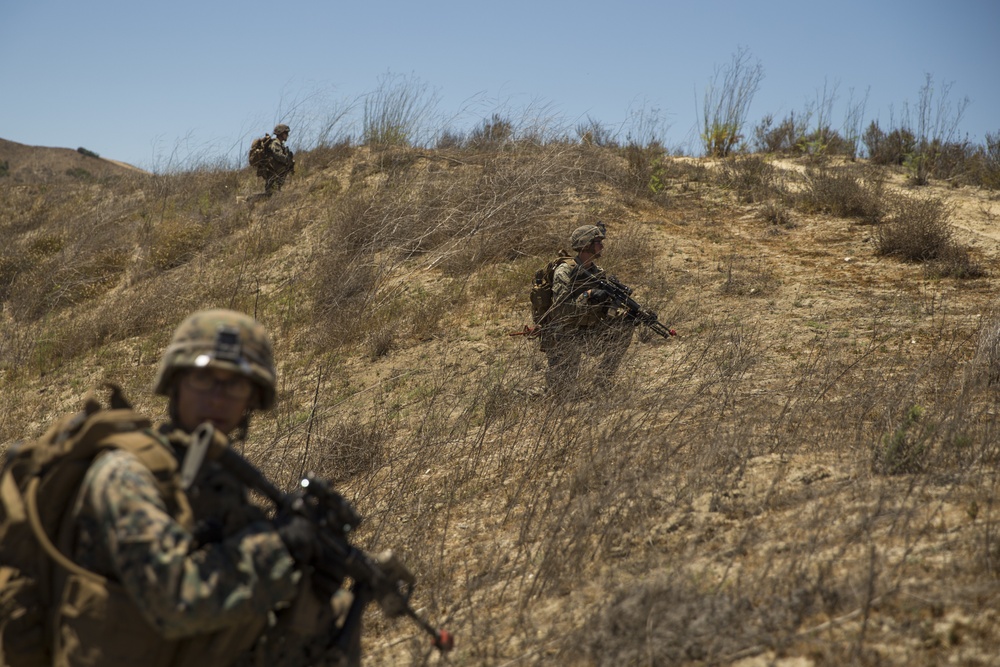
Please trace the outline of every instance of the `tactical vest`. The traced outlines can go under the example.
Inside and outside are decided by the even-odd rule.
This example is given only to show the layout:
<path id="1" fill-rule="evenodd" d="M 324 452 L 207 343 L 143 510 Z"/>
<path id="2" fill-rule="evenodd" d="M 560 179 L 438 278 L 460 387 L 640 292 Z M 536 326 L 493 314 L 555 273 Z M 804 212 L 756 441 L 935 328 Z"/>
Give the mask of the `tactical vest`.
<path id="1" fill-rule="evenodd" d="M 81 567 L 71 560 L 74 519 L 72 511 L 88 468 L 103 452 L 125 450 L 137 458 L 154 476 L 160 498 L 173 518 L 190 531 L 193 527 L 192 511 L 179 481 L 178 460 L 169 445 L 150 429 L 150 422 L 132 410 L 117 387 L 112 387 L 111 409 L 103 409 L 95 398 L 89 397 L 82 412 L 59 419 L 40 439 L 14 444 L 8 452 L 0 482 L 0 663 L 8 667 L 140 665 L 163 667 L 186 665 L 219 667 L 251 647 L 266 623 L 264 617 L 244 626 L 212 634 L 177 640 L 164 639 L 144 618 L 121 585 Z"/>

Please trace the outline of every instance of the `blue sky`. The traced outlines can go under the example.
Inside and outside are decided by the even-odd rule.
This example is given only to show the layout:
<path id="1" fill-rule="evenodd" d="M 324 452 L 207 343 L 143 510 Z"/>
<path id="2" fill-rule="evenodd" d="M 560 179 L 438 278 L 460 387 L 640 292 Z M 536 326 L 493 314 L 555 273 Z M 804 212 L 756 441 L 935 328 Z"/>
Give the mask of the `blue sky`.
<path id="1" fill-rule="evenodd" d="M 497 110 L 516 119 L 541 118 L 570 131 L 589 117 L 624 133 L 640 118 L 650 119 L 667 145 L 697 154 L 697 112 L 714 71 L 743 48 L 763 67 L 764 77 L 749 109 L 750 126 L 767 113 L 779 119 L 802 112 L 836 90 L 831 122 L 836 129 L 843 122 L 852 90 L 855 104 L 867 96 L 864 121 L 899 119 L 905 105 L 915 106 L 928 73 L 938 89 L 949 83 L 952 104 L 970 98 L 959 131 L 981 144 L 987 132 L 1000 133 L 1000 0 L 843 0 L 836 2 L 687 0 L 683 2 L 524 0 L 493 2 L 447 0 L 356 2 L 308 0 L 259 1 L 0 0 L 0 138 L 31 145 L 83 148 L 149 169 L 165 170 L 193 164 L 241 161 L 251 138 L 283 120 L 293 125 L 292 146 L 314 143 L 320 126 L 352 108 L 336 131 L 353 132 L 347 120 L 361 116 L 357 102 L 387 78 L 404 78 L 434 100 L 441 118 L 434 126 L 471 127 Z"/>

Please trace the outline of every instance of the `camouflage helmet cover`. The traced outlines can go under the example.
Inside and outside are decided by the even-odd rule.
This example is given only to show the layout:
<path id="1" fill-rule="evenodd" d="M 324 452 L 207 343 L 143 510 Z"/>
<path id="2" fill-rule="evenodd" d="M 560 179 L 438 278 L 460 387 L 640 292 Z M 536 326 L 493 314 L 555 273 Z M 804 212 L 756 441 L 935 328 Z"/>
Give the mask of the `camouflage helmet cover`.
<path id="1" fill-rule="evenodd" d="M 573 250 L 580 250 L 584 248 L 594 240 L 604 240 L 606 236 L 603 224 L 599 223 L 598 225 L 586 225 L 576 228 L 572 233 L 570 237 L 570 245 Z"/>
<path id="2" fill-rule="evenodd" d="M 162 356 L 153 391 L 158 395 L 169 396 L 176 372 L 192 368 L 218 368 L 239 373 L 251 379 L 260 389 L 260 408 L 266 410 L 273 406 L 275 398 L 276 371 L 274 366 L 272 345 L 263 326 L 247 315 L 229 310 L 217 309 L 196 312 L 185 319 L 176 329 L 170 344 Z"/>
<path id="3" fill-rule="evenodd" d="M 275 126 L 273 132 L 276 135 L 284 134 L 290 132 L 290 129 L 288 125 L 282 123 Z"/>

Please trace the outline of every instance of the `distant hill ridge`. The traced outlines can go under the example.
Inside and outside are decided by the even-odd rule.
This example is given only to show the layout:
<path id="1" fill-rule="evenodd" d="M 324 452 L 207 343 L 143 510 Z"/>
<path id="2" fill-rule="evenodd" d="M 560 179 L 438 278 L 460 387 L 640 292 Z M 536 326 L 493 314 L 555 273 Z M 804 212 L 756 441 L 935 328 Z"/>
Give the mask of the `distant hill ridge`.
<path id="1" fill-rule="evenodd" d="M 0 185 L 5 181 L 25 184 L 51 182 L 78 181 L 90 179 L 112 177 L 147 172 L 125 163 L 85 154 L 79 150 L 67 148 L 29 146 L 0 138 Z"/>

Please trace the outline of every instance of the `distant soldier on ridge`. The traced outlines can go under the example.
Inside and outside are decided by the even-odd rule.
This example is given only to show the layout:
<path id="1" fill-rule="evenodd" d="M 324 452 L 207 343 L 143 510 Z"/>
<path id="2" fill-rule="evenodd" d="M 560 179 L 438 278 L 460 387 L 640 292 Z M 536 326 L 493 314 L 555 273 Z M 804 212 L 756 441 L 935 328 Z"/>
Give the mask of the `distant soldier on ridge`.
<path id="1" fill-rule="evenodd" d="M 289 126 L 283 123 L 275 126 L 273 132 L 273 136 L 266 134 L 262 137 L 254 140 L 249 153 L 249 164 L 256 169 L 257 176 L 265 180 L 264 196 L 269 197 L 282 188 L 286 177 L 294 173 L 295 166 L 293 153 L 286 143 L 290 132 Z"/>

